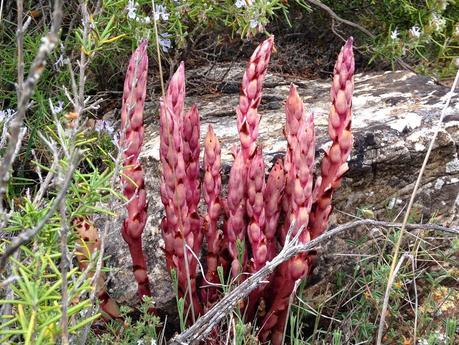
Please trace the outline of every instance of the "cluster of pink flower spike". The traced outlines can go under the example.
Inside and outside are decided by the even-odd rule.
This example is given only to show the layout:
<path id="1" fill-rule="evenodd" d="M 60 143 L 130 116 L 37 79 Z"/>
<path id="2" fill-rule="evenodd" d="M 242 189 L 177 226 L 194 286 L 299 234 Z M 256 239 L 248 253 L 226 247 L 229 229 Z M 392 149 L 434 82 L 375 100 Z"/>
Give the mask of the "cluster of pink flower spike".
<path id="1" fill-rule="evenodd" d="M 262 148 L 256 144 L 261 116 L 258 110 L 262 95 L 262 87 L 273 45 L 272 36 L 255 50 L 244 73 L 239 103 L 236 110 L 240 147 L 233 147 L 234 162 L 231 169 L 225 198 L 222 192 L 220 144 L 210 124 L 204 143 L 203 184 L 200 180 L 199 146 L 200 126 L 198 109 L 194 106 L 186 113 L 184 109 L 185 89 L 185 72 L 183 62 L 171 79 L 165 96 L 160 101 L 160 158 L 162 167 L 161 186 L 161 198 L 165 208 L 165 215 L 161 224 L 164 241 L 167 267 L 176 272 L 180 297 L 185 299 L 186 314 L 190 308 L 194 317 L 205 311 L 219 298 L 221 291 L 211 283 L 220 283 L 216 267 L 222 266 L 226 278 L 230 274 L 236 282 L 243 279 L 241 273 L 252 273 L 257 271 L 276 255 L 285 243 L 290 225 L 295 224 L 292 235 L 297 235 L 303 244 L 325 231 L 332 206 L 332 196 L 347 168 L 347 162 L 352 146 L 351 124 L 354 63 L 351 37 L 343 47 L 335 67 L 331 92 L 332 104 L 329 117 L 329 132 L 332 142 L 321 163 L 320 175 L 314 182 L 315 135 L 313 114 L 306 113 L 296 86 L 291 85 L 285 108 L 286 118 L 285 134 L 288 145 L 284 160 L 277 160 L 266 179 Z M 139 124 L 138 112 L 142 108 L 145 89 L 140 72 L 144 70 L 144 58 L 132 58 L 125 87 L 122 124 L 126 131 L 126 142 L 131 144 L 126 152 L 126 158 L 131 167 L 125 173 L 136 184 L 125 182 L 125 195 L 132 199 L 123 232 L 133 255 L 134 269 L 140 292 L 148 292 L 144 258 L 141 249 L 139 228 L 146 218 L 146 206 L 142 172 L 137 160 L 144 128 Z M 247 302 L 240 305 L 248 309 L 244 314 L 248 323 L 258 319 L 260 329 L 259 334 L 261 341 L 269 341 L 274 345 L 282 345 L 290 297 L 297 280 L 306 276 L 311 268 L 311 259 L 306 253 L 292 258 L 283 264 L 270 278 L 271 283 L 252 292 Z M 207 243 L 207 269 L 204 279 L 198 279 L 197 268 L 203 238 Z M 201 216 L 198 209 L 202 189 L 207 212 Z M 132 97 L 143 100 L 141 106 L 129 101 Z M 146 44 L 142 43 L 139 49 L 144 49 Z M 256 310 L 265 310 L 257 315 Z"/>

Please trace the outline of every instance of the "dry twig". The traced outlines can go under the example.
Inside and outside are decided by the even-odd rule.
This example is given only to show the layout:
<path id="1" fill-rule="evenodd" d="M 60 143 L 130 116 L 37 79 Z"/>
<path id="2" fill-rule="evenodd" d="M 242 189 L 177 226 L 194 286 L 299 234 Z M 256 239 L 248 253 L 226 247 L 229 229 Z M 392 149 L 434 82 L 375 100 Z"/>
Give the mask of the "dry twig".
<path id="1" fill-rule="evenodd" d="M 7 147 L 0 166 L 0 200 L 2 199 L 7 187 L 10 176 L 11 167 L 22 144 L 23 129 L 23 125 L 26 113 L 29 106 L 29 102 L 33 94 L 35 87 L 45 68 L 46 63 L 46 59 L 55 47 L 58 41 L 58 33 L 60 29 L 63 15 L 62 9 L 63 5 L 62 0 L 55 0 L 51 28 L 47 35 L 42 38 L 42 42 L 32 63 L 27 79 L 23 82 L 20 76 L 18 83 L 18 105 L 16 114 L 11 122 Z M 2 204 L 0 202 L 0 227 L 5 226 L 5 216 Z M 22 47 L 17 48 L 21 51 L 20 55 L 22 56 Z M 24 28 L 20 28 L 21 36 Z M 22 67 L 18 66 L 19 74 Z M 22 22 L 22 13 L 21 15 L 21 24 Z M 21 3 L 23 1 L 17 0 Z M 0 270 L 2 268 L 0 263 Z"/>

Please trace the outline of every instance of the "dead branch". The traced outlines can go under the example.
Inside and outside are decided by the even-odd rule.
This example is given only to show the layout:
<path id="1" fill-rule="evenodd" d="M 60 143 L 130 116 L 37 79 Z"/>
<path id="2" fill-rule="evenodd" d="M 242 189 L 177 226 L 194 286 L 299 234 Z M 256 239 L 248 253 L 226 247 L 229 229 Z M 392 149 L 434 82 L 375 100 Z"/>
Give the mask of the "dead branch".
<path id="1" fill-rule="evenodd" d="M 10 171 L 16 155 L 22 144 L 21 136 L 23 124 L 30 100 L 33 94 L 35 87 L 43 72 L 46 64 L 46 59 L 55 47 L 58 41 L 58 33 L 61 26 L 63 14 L 62 8 L 63 4 L 62 0 L 55 0 L 51 28 L 47 35 L 42 38 L 42 42 L 32 63 L 27 79 L 23 82 L 19 79 L 18 90 L 19 94 L 17 112 L 11 122 L 7 147 L 0 166 L 0 200 L 6 191 L 7 186 L 10 176 Z M 4 215 L 2 203 L 0 203 L 0 227 L 4 227 Z M 21 71 L 21 66 L 19 66 L 17 71 Z M 22 22 L 22 13 L 21 15 L 21 24 Z"/>
<path id="2" fill-rule="evenodd" d="M 401 227 L 403 224 L 371 220 L 361 220 L 340 225 L 334 228 L 305 244 L 298 244 L 297 238 L 291 241 L 287 241 L 280 253 L 271 261 L 266 264 L 263 268 L 242 283 L 229 293 L 210 310 L 202 316 L 189 328 L 169 341 L 169 344 L 180 345 L 191 344 L 200 340 L 204 339 L 217 324 L 237 306 L 238 301 L 245 298 L 255 289 L 262 284 L 266 283 L 265 278 L 269 275 L 273 273 L 276 267 L 299 253 L 311 251 L 319 245 L 340 234 L 351 229 L 361 226 L 369 226 L 387 228 Z M 459 235 L 459 228 L 448 228 L 440 225 L 432 224 L 406 224 L 406 230 L 417 230 L 415 229 L 438 231 Z"/>
<path id="3" fill-rule="evenodd" d="M 12 239 L 11 244 L 6 248 L 4 252 L 0 257 L 0 273 L 4 271 L 9 257 L 16 252 L 18 248 L 31 240 L 46 224 L 56 211 L 56 210 L 60 203 L 65 197 L 73 177 L 73 173 L 75 169 L 78 162 L 78 155 L 76 151 L 69 163 L 65 176 L 63 180 L 61 189 L 57 195 L 48 211 L 42 219 L 38 223 L 35 227 L 26 230 L 21 233 L 16 237 Z"/>
<path id="4" fill-rule="evenodd" d="M 316 0 L 306 0 L 309 2 L 314 5 L 315 5 L 320 8 L 327 12 L 331 17 L 337 21 L 353 27 L 361 31 L 371 38 L 375 38 L 375 35 L 370 32 L 370 31 L 356 23 L 350 21 L 342 18 L 337 15 L 331 8 L 324 4 L 320 1 Z"/>

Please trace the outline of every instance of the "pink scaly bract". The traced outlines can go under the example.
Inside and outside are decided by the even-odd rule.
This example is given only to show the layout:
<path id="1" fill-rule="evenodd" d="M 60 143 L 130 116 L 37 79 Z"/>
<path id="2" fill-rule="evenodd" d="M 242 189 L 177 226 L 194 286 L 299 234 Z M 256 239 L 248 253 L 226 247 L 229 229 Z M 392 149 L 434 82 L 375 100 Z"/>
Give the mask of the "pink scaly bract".
<path id="1" fill-rule="evenodd" d="M 121 136 L 120 147 L 125 149 L 123 164 L 126 168 L 121 179 L 125 196 L 129 201 L 127 205 L 127 217 L 124 221 L 122 228 L 122 237 L 128 244 L 132 259 L 134 275 L 138 285 L 138 293 L 140 298 L 151 295 L 148 278 L 146 261 L 143 253 L 141 237 L 147 220 L 147 209 L 146 192 L 144 182 L 144 173 L 138 158 L 140 153 L 144 135 L 143 118 L 143 112 L 145 100 L 148 69 L 147 40 L 143 40 L 130 59 L 124 85 L 121 114 L 121 131 L 125 134 Z"/>

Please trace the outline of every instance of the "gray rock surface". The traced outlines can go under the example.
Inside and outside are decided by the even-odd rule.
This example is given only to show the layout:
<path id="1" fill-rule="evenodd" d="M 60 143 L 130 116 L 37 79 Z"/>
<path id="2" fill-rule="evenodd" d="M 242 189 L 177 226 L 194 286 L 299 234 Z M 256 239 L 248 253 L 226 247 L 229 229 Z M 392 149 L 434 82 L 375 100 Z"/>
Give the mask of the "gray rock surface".
<path id="1" fill-rule="evenodd" d="M 335 196 L 335 210 L 331 222 L 344 221 L 345 213 L 353 215 L 362 209 L 379 218 L 389 218 L 398 213 L 409 197 L 447 94 L 449 90 L 436 84 L 429 78 L 402 71 L 373 74 L 356 74 L 355 83 L 353 125 L 355 138 L 354 147 L 349 163 L 350 167 L 342 186 Z M 291 82 L 295 83 L 308 111 L 313 111 L 315 115 L 318 158 L 328 143 L 327 122 L 330 82 L 326 80 L 302 80 L 267 74 L 263 97 L 259 110 L 263 115 L 260 127 L 259 144 L 263 146 L 266 162 L 270 168 L 274 158 L 283 154 L 287 145 L 282 133 L 285 120 L 283 105 Z M 155 301 L 160 309 L 171 312 L 176 307 L 170 280 L 165 268 L 159 224 L 163 214 L 159 193 L 160 172 L 159 159 L 159 131 L 157 117 L 157 104 L 149 104 L 146 108 L 146 134 L 142 158 L 146 173 L 146 182 L 149 195 L 149 219 L 144 234 L 144 247 L 148 258 L 149 274 Z M 450 215 L 458 200 L 459 182 L 459 160 L 458 155 L 459 133 L 459 102 L 456 95 L 449 109 L 428 164 L 416 204 L 418 213 L 426 218 L 434 214 Z M 224 181 L 228 175 L 232 160 L 230 153 L 231 146 L 238 142 L 235 115 L 239 86 L 243 69 L 239 66 L 230 70 L 225 77 L 226 68 L 215 68 L 210 77 L 219 80 L 224 79 L 219 85 L 220 93 L 188 97 L 187 104 L 197 103 L 201 116 L 201 139 L 205 136 L 208 124 L 212 124 L 222 144 Z M 111 257 L 112 278 L 109 286 L 112 296 L 122 303 L 137 304 L 136 287 L 130 268 L 131 263 L 127 248 L 117 230 L 113 232 L 108 252 Z M 196 75 L 205 71 L 199 70 L 187 73 Z"/>

